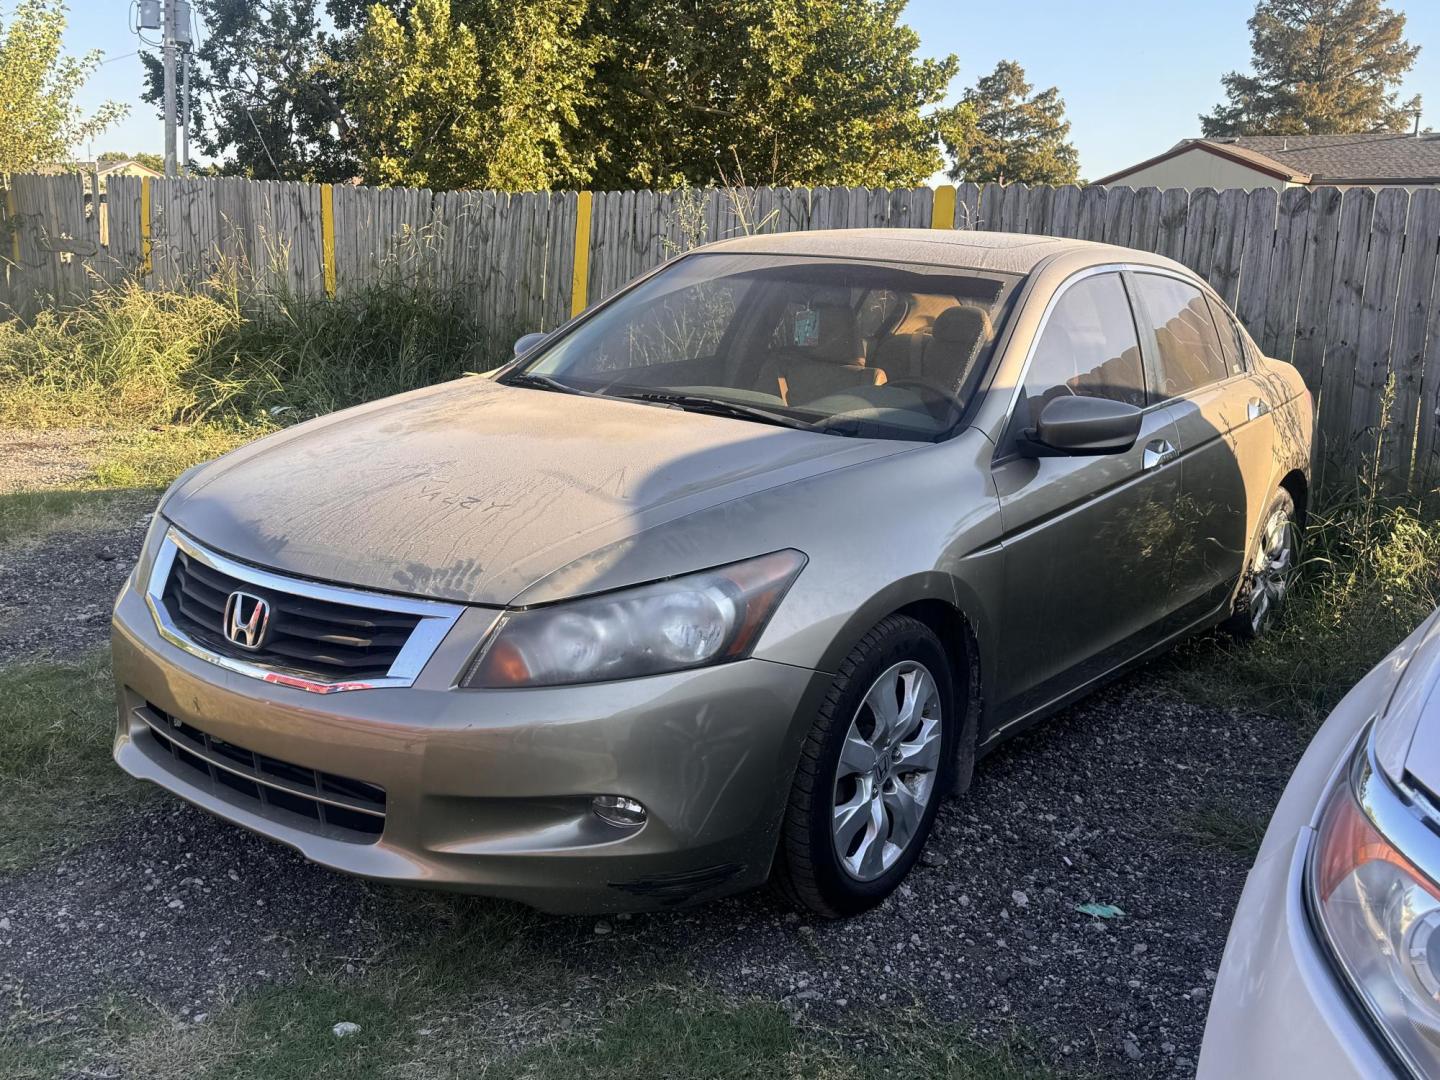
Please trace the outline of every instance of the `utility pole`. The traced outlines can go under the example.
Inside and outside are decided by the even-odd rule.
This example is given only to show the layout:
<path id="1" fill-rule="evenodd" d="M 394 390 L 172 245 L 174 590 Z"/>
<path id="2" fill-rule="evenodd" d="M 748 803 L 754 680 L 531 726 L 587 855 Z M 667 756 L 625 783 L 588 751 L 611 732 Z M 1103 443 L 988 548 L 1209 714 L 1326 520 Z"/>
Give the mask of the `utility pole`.
<path id="1" fill-rule="evenodd" d="M 190 90 L 191 46 L 187 44 L 182 53 L 182 97 L 181 120 L 181 174 L 188 176 L 190 171 L 189 131 L 190 125 Z"/>
<path id="2" fill-rule="evenodd" d="M 165 135 L 164 172 L 167 177 L 176 176 L 176 84 L 175 53 L 176 49 L 175 32 L 176 0 L 164 0 L 162 17 L 163 29 L 163 83 Z"/>

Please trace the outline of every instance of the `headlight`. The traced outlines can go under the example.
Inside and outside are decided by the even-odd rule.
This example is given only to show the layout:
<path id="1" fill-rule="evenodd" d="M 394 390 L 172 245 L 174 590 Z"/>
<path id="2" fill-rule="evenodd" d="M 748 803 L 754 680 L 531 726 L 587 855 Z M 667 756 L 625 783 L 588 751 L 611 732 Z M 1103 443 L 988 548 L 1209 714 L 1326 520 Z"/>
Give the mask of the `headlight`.
<path id="1" fill-rule="evenodd" d="M 148 584 L 150 575 L 160 543 L 168 527 L 168 523 L 157 508 L 153 514 L 141 547 L 137 563 L 132 572 L 132 580 L 134 587 L 143 592 Z"/>
<path id="2" fill-rule="evenodd" d="M 186 469 L 167 487 L 158 502 L 143 543 L 137 563 L 132 572 L 132 580 L 135 587 L 143 591 L 147 585 L 151 569 L 162 538 L 168 528 L 168 524 L 163 515 L 164 507 L 172 495 L 192 476 L 208 464 L 203 462 Z"/>
<path id="3" fill-rule="evenodd" d="M 608 681 L 697 667 L 746 656 L 806 560 L 799 551 L 785 550 L 723 567 L 634 588 L 506 615 L 494 630 L 461 683 L 467 688 L 514 688 Z"/>
<path id="4" fill-rule="evenodd" d="M 1322 816 L 1308 874 L 1311 909 L 1341 969 L 1393 1050 L 1419 1075 L 1440 1076 L 1440 924 L 1440 888 L 1376 827 L 1355 794 L 1368 786 L 1386 783 L 1372 772 L 1364 742 L 1359 757 L 1330 794 Z"/>

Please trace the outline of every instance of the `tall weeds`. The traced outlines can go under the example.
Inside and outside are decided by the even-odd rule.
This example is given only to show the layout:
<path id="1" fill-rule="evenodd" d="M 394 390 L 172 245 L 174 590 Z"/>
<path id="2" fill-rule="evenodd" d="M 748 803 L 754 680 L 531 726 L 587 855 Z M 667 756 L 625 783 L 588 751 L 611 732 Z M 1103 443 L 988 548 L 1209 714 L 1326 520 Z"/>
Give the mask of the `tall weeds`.
<path id="1" fill-rule="evenodd" d="M 488 365 L 472 345 L 476 338 L 457 299 L 420 286 L 389 283 L 340 301 L 281 295 L 251 297 L 223 278 L 196 292 L 149 292 L 133 281 L 99 293 L 74 308 L 43 311 L 32 320 L 0 322 L 0 425 L 31 427 L 160 425 L 204 420 L 266 425 L 276 417 L 295 420 L 457 376 Z"/>
<path id="2" fill-rule="evenodd" d="M 1360 678 L 1423 621 L 1440 602 L 1440 515 L 1419 499 L 1383 496 L 1371 477 L 1363 475 L 1347 488 L 1333 491 L 1309 512 L 1302 548 L 1302 561 L 1282 619 L 1258 642 L 1238 645 L 1217 633 L 1181 648 L 1168 663 L 1168 674 L 1185 696 L 1292 717 L 1313 728 Z"/>

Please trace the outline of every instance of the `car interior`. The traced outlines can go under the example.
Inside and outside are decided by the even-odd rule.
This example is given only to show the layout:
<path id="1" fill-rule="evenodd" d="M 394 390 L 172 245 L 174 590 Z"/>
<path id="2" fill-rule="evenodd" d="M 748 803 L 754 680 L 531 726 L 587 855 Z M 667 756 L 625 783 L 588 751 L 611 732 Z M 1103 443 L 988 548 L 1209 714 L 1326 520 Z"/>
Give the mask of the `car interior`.
<path id="1" fill-rule="evenodd" d="M 704 280 L 655 298 L 630 318 L 607 329 L 597 344 L 553 368 L 567 379 L 583 375 L 585 385 L 606 393 L 622 393 L 625 387 L 655 388 L 682 394 L 705 395 L 788 412 L 806 420 L 818 417 L 829 427 L 843 421 L 868 422 L 925 437 L 947 430 L 957 421 L 996 335 L 996 311 L 1007 284 L 992 277 L 932 275 L 850 265 L 805 272 L 747 274 Z"/>

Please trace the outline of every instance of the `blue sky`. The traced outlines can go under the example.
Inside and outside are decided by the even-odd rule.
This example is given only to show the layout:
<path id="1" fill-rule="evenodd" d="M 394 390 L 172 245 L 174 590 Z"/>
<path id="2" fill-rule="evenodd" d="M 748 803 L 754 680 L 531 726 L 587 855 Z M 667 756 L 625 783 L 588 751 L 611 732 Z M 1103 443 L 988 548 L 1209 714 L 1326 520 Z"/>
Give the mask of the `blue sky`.
<path id="1" fill-rule="evenodd" d="M 1065 98 L 1084 177 L 1095 178 L 1162 151 L 1181 137 L 1199 134 L 1197 116 L 1221 99 L 1220 75 L 1249 63 L 1247 22 L 1254 0 L 1085 0 L 1025 0 L 1008 4 L 971 4 L 953 0 L 912 0 L 905 19 L 920 33 L 924 55 L 957 54 L 962 68 L 953 88 L 955 95 L 1002 59 L 1018 59 L 1037 88 L 1057 84 Z M 94 145 L 90 150 L 161 151 L 164 134 L 150 107 L 139 102 L 142 67 L 138 56 L 125 56 L 141 46 L 129 30 L 130 0 L 71 0 L 68 50 L 104 49 L 108 61 L 90 82 L 82 100 L 93 104 L 107 98 L 132 103 L 131 115 Z M 1390 5 L 1408 14 L 1408 40 L 1425 48 L 1403 89 L 1426 97 L 1426 122 L 1440 130 L 1440 4 L 1432 0 L 1392 0 Z"/>

